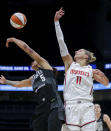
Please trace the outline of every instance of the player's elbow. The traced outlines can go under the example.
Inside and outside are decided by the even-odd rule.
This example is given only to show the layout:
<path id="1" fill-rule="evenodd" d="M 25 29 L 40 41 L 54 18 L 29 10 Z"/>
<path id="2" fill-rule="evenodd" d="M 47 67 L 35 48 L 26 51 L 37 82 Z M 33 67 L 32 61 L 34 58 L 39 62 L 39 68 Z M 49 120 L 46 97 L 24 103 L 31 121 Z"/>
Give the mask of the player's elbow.
<path id="1" fill-rule="evenodd" d="M 58 43 L 63 43 L 64 41 L 63 37 L 59 37 L 58 39 Z"/>
<path id="2" fill-rule="evenodd" d="M 109 82 L 109 79 L 106 79 L 103 83 L 104 86 L 108 86 Z"/>
<path id="3" fill-rule="evenodd" d="M 24 87 L 20 84 L 15 84 L 14 87 L 20 88 Z"/>

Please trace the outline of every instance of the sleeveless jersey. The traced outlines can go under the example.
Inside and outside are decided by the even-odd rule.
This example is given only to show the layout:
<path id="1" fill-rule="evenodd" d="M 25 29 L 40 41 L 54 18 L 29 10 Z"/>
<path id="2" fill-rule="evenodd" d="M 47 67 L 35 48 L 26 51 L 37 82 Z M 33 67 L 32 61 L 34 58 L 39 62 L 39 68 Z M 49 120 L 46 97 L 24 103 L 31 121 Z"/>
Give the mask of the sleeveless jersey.
<path id="1" fill-rule="evenodd" d="M 48 101 L 48 103 L 51 103 L 51 109 L 54 108 L 58 107 L 58 111 L 63 111 L 64 109 L 64 107 L 61 99 L 56 89 L 57 85 L 56 81 L 54 77 L 53 71 L 51 70 L 39 68 L 36 72 L 36 73 L 37 74 L 33 75 L 32 84 L 33 90 L 37 95 L 37 102 L 40 103 L 42 101 L 46 101 L 46 105 Z"/>
<path id="2" fill-rule="evenodd" d="M 78 63 L 73 62 L 67 71 L 65 75 L 64 86 L 64 99 L 65 101 L 80 100 L 88 100 L 93 101 L 92 91 L 93 89 L 93 78 L 92 67 L 90 65 L 86 66 L 80 66 L 80 64 Z"/>
<path id="3" fill-rule="evenodd" d="M 106 124 L 103 119 L 103 115 L 105 114 L 101 114 L 100 118 L 97 120 L 97 127 L 96 131 L 109 131 L 109 130 Z"/>

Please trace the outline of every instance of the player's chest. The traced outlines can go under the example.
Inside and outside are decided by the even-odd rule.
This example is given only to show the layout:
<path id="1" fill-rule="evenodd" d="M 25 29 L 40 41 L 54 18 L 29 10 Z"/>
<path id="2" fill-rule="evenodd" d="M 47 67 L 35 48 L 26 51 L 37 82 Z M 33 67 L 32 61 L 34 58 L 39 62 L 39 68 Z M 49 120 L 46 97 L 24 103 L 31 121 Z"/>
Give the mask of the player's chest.
<path id="1" fill-rule="evenodd" d="M 91 70 L 87 68 L 73 67 L 69 69 L 66 74 L 68 78 L 74 78 L 78 76 L 79 76 L 83 78 L 88 78 L 92 77 L 92 71 Z"/>

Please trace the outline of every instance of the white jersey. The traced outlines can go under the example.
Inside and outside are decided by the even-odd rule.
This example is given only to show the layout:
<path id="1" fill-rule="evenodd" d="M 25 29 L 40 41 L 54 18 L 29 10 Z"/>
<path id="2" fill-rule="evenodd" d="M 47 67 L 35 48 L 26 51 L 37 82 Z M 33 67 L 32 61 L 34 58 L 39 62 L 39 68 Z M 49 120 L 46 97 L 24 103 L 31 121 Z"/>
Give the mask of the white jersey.
<path id="1" fill-rule="evenodd" d="M 65 75 L 64 86 L 64 99 L 65 101 L 80 100 L 88 100 L 93 101 L 92 91 L 93 89 L 93 78 L 92 67 L 90 65 L 86 66 L 80 66 L 80 64 L 78 63 L 73 62 L 67 71 Z"/>

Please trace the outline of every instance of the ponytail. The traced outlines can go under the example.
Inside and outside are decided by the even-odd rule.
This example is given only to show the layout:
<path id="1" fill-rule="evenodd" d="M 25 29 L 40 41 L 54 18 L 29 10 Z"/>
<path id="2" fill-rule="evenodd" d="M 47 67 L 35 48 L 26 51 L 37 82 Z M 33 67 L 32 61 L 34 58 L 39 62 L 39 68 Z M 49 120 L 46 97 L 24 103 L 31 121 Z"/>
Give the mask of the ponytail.
<path id="1" fill-rule="evenodd" d="M 91 63 L 95 61 L 96 61 L 96 57 L 93 55 L 95 54 L 87 50 L 85 50 L 87 55 L 88 55 L 88 59 L 87 63 Z"/>

